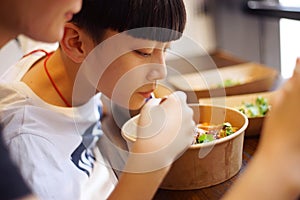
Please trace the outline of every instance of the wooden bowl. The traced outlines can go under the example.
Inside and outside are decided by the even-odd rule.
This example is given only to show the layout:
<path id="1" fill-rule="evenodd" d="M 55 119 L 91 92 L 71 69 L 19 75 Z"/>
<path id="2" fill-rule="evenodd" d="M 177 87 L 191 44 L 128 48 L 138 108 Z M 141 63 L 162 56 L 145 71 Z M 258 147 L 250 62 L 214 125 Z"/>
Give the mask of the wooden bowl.
<path id="1" fill-rule="evenodd" d="M 238 127 L 238 131 L 229 136 L 207 143 L 192 145 L 188 149 L 183 155 L 174 162 L 168 174 L 167 174 L 160 187 L 165 189 L 178 190 L 183 190 L 198 189 L 218 184 L 227 180 L 234 176 L 240 170 L 242 163 L 242 155 L 244 132 L 248 124 L 248 120 L 246 116 L 234 109 L 226 107 L 206 105 L 194 105 L 190 107 L 194 110 L 194 119 L 196 123 L 200 123 L 207 122 L 215 124 L 219 124 L 225 122 L 230 122 L 234 127 Z M 126 122 L 122 128 L 122 135 L 129 144 L 135 141 L 136 126 L 134 124 L 138 116 Z"/>
<path id="2" fill-rule="evenodd" d="M 274 83 L 278 76 L 277 70 L 265 66 L 260 64 L 249 62 L 251 63 L 247 63 L 236 65 L 215 69 L 200 71 L 197 73 L 191 73 L 187 74 L 170 76 L 167 81 L 177 90 L 184 91 L 187 95 L 189 103 L 195 103 L 201 98 L 236 95 L 269 91 L 273 87 Z M 224 85 L 225 80 L 229 80 L 233 82 L 233 84 L 228 86 Z"/>

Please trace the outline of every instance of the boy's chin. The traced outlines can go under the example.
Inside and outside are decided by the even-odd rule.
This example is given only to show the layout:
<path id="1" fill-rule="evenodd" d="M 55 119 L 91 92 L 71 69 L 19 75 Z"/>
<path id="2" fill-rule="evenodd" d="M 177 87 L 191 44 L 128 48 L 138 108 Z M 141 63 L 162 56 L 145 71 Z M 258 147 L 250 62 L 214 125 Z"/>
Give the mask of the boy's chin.
<path id="1" fill-rule="evenodd" d="M 141 109 L 142 109 L 146 102 L 146 100 L 142 101 L 144 102 L 138 101 L 140 102 L 135 102 L 135 104 L 131 103 L 129 106 L 129 110 L 130 114 L 132 117 L 140 113 Z"/>
<path id="2" fill-rule="evenodd" d="M 127 105 L 123 103 L 117 102 L 112 101 L 114 105 L 118 106 L 120 109 L 127 110 L 131 113 L 136 113 L 140 112 L 140 111 L 144 105 L 145 103 L 146 102 L 142 103 L 130 104 L 128 105 L 127 103 Z"/>
<path id="3" fill-rule="evenodd" d="M 133 110 L 129 110 L 130 116 L 132 117 L 139 114 L 141 110 L 141 108 L 139 109 Z"/>

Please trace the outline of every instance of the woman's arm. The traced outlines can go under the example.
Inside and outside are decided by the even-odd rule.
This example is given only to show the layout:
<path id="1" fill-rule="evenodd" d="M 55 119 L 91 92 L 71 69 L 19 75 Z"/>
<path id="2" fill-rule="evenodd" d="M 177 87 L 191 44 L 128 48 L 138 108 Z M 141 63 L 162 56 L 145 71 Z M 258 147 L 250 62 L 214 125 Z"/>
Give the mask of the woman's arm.
<path id="1" fill-rule="evenodd" d="M 231 190 L 225 195 L 224 199 L 232 200 L 239 199 L 270 199 L 274 200 L 279 199 L 296 199 L 300 193 L 300 108 L 300 61 L 298 58 L 293 77 L 287 81 L 281 89 L 277 93 L 272 100 L 272 108 L 264 124 L 259 145 L 253 159 L 242 176 L 237 181 Z"/>
<path id="2" fill-rule="evenodd" d="M 10 155 L 3 141 L 3 136 L 1 131 L 0 132 L 0 175 L 1 179 L 0 188 L 0 199 L 35 199 L 35 198 L 32 194 L 31 196 L 31 191 L 27 185 L 26 184 L 18 168 L 12 161 L 10 157 Z M 0 129 L 1 130 L 1 126 Z"/>
<path id="3" fill-rule="evenodd" d="M 13 159 L 20 169 L 22 175 L 28 185 L 37 196 L 42 199 L 63 199 L 74 198 L 80 195 L 79 181 L 74 179 L 74 171 L 68 163 L 71 161 L 66 160 L 57 149 L 57 146 L 42 137 L 27 133 L 26 134 L 22 134 L 15 137 L 11 140 L 8 146 Z"/>

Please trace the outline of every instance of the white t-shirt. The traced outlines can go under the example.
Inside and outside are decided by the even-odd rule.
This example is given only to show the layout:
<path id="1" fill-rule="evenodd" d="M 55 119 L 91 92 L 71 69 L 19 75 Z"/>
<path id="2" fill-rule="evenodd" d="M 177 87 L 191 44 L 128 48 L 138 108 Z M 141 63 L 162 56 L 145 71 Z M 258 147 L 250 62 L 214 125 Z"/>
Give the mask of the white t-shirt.
<path id="1" fill-rule="evenodd" d="M 115 186 L 117 180 L 112 170 L 102 156 L 95 144 L 102 134 L 101 125 L 99 121 L 101 113 L 97 112 L 103 108 L 100 99 L 100 93 L 91 98 L 89 102 L 79 107 L 67 108 L 55 106 L 47 103 L 41 99 L 24 83 L 20 81 L 24 74 L 28 71 L 32 64 L 42 57 L 44 53 L 37 53 L 24 58 L 17 64 L 9 69 L 0 79 L 0 118 L 3 125 L 3 135 L 12 157 L 19 167 L 26 181 L 35 193 L 42 199 L 72 200 L 81 199 L 106 199 Z"/>

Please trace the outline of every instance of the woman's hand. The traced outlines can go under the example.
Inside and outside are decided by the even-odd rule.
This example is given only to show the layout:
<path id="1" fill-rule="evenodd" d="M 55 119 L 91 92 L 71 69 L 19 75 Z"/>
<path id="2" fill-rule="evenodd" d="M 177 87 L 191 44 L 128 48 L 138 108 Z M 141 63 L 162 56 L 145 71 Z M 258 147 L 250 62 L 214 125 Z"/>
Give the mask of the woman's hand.
<path id="1" fill-rule="evenodd" d="M 277 93 L 272 101 L 272 106 L 269 117 L 265 120 L 262 136 L 258 150 L 258 155 L 262 154 L 268 161 L 284 175 L 286 179 L 291 184 L 291 190 L 294 185 L 294 190 L 300 194 L 300 118 L 300 59 L 297 59 L 297 61 L 293 76 L 289 79 Z"/>

